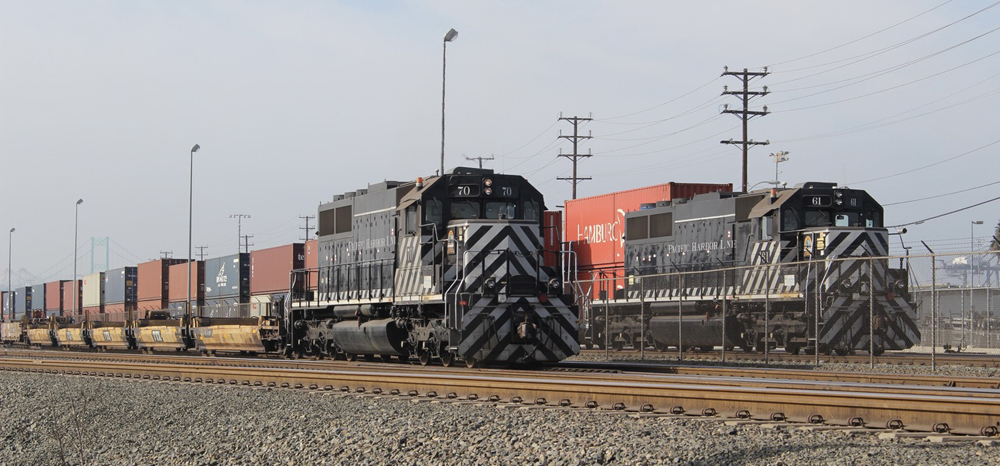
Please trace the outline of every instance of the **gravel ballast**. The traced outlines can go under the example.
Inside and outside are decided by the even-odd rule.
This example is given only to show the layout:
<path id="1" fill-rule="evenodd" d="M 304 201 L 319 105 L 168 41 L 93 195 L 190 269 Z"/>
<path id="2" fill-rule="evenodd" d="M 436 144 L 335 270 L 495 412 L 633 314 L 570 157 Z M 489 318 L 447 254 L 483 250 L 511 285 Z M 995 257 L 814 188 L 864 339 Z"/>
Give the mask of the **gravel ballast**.
<path id="1" fill-rule="evenodd" d="M 583 410 L 527 408 L 487 403 L 415 402 L 409 397 L 372 397 L 292 390 L 3 372 L 0 376 L 0 404 L 4 418 L 0 424 L 0 465 L 75 464 L 192 464 L 398 464 L 402 465 L 557 464 L 805 465 L 1000 464 L 1000 448 L 969 442 L 939 444 L 920 439 L 881 440 L 875 434 L 834 431 L 811 432 L 791 426 L 727 425 L 722 421 L 598 413 Z"/>

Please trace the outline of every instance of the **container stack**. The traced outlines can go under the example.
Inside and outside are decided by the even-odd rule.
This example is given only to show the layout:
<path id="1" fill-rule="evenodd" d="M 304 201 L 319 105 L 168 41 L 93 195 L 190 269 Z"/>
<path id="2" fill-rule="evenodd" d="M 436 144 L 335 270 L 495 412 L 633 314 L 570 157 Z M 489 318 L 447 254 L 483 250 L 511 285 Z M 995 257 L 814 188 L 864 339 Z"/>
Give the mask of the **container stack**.
<path id="1" fill-rule="evenodd" d="M 137 267 L 125 267 L 106 271 L 105 276 L 105 320 L 112 322 L 125 322 L 132 318 L 131 313 L 136 309 L 137 297 L 137 281 L 138 271 Z"/>
<path id="2" fill-rule="evenodd" d="M 197 315 L 199 308 L 204 304 L 205 294 L 205 261 L 194 261 L 189 265 L 185 260 L 183 262 L 169 266 L 168 275 L 169 284 L 168 293 L 168 307 L 171 317 L 178 318 L 187 315 L 188 310 L 186 304 L 189 295 L 191 299 L 190 309 L 192 315 Z M 190 269 L 190 296 L 187 289 L 189 267 Z"/>
<path id="3" fill-rule="evenodd" d="M 294 243 L 272 248 L 253 251 L 250 254 L 250 291 L 252 307 L 252 316 L 265 315 L 271 315 L 270 308 L 280 300 L 287 299 L 289 291 L 301 294 L 305 288 L 301 282 L 297 283 L 293 287 L 291 283 L 291 270 L 304 269 L 305 259 L 304 243 Z"/>
<path id="4" fill-rule="evenodd" d="M 215 318 L 241 318 L 250 316 L 249 298 L 250 294 L 250 253 L 239 253 L 233 255 L 209 259 L 205 263 L 205 303 L 202 310 L 201 316 Z"/>
<path id="5" fill-rule="evenodd" d="M 33 318 L 43 319 L 47 317 L 46 310 L 46 300 L 45 283 L 36 285 L 30 287 L 32 291 L 32 296 L 30 312 Z"/>
<path id="6" fill-rule="evenodd" d="M 82 282 L 82 304 L 83 304 L 81 316 L 86 320 L 97 321 L 103 320 L 104 307 L 105 301 L 104 287 L 105 283 L 105 272 L 92 273 L 84 276 Z"/>
<path id="7" fill-rule="evenodd" d="M 20 287 L 15 289 L 14 294 L 14 309 L 15 319 L 19 319 L 26 315 L 31 307 L 31 287 Z"/>
<path id="8" fill-rule="evenodd" d="M 50 282 L 45 284 L 45 314 L 47 317 L 64 315 L 64 286 L 71 286 L 72 282 L 64 280 Z M 69 314 L 67 311 L 65 315 Z"/>
<path id="9" fill-rule="evenodd" d="M 185 263 L 185 260 L 177 259 L 160 259 L 139 264 L 137 268 L 137 319 L 146 319 L 150 311 L 166 310 L 168 306 L 169 274 L 169 266 L 180 263 Z"/>
<path id="10" fill-rule="evenodd" d="M 79 280 L 64 281 L 62 295 L 63 315 L 72 317 L 73 319 L 77 319 L 82 309 L 82 282 Z M 75 309 L 77 315 L 73 315 Z M 74 302 L 74 293 L 75 295 L 75 305 Z"/>

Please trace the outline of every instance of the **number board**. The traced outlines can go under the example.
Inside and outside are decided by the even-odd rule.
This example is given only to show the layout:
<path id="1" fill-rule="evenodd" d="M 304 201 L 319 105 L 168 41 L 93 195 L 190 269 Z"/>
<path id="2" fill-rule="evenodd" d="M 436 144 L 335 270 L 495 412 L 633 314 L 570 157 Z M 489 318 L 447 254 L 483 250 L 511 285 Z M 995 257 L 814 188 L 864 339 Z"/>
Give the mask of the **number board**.
<path id="1" fill-rule="evenodd" d="M 450 187 L 450 196 L 455 197 L 477 197 L 480 195 L 481 189 L 478 185 L 460 184 L 458 185 L 454 185 Z"/>
<path id="2" fill-rule="evenodd" d="M 518 191 L 517 187 L 509 186 L 494 186 L 492 189 L 492 195 L 495 197 L 510 198 L 514 198 L 518 197 Z"/>
<path id="3" fill-rule="evenodd" d="M 813 195 L 809 196 L 803 196 L 804 205 L 814 207 L 828 207 L 832 205 L 831 197 L 827 195 Z"/>

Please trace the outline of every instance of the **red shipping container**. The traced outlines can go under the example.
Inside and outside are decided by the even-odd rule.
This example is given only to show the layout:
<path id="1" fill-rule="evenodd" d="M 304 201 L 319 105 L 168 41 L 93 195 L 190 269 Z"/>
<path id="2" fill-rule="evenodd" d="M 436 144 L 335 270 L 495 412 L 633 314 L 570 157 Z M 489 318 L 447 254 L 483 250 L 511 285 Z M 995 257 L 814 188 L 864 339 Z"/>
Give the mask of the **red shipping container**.
<path id="1" fill-rule="evenodd" d="M 669 183 L 565 201 L 565 220 L 564 241 L 569 242 L 576 253 L 579 270 L 610 267 L 622 267 L 624 263 L 623 251 L 624 241 L 624 215 L 628 212 L 639 210 L 642 204 L 651 203 L 681 198 L 689 198 L 697 194 L 712 192 L 732 192 L 732 184 Z"/>
<path id="2" fill-rule="evenodd" d="M 318 240 L 309 240 L 304 243 L 305 257 L 304 267 L 309 270 L 308 290 L 316 290 L 318 285 L 318 261 L 319 257 Z"/>
<path id="3" fill-rule="evenodd" d="M 63 314 L 65 316 L 71 316 L 74 308 L 74 301 L 73 297 L 74 291 L 74 281 L 70 280 L 65 282 L 64 280 L 62 292 Z M 75 308 L 78 316 L 82 307 L 82 280 L 76 280 L 76 304 Z"/>
<path id="4" fill-rule="evenodd" d="M 292 244 L 254 251 L 250 252 L 250 287 L 251 295 L 273 293 L 288 292 L 290 284 L 290 271 L 297 269 L 303 269 L 305 261 L 304 243 L 293 243 Z"/>
<path id="5" fill-rule="evenodd" d="M 169 266 L 169 283 L 168 302 L 185 302 L 188 298 L 186 287 L 188 276 L 188 265 L 186 261 L 182 263 Z M 191 279 L 191 301 L 200 302 L 204 301 L 205 279 L 205 261 L 195 261 L 190 265 Z"/>
<path id="6" fill-rule="evenodd" d="M 65 309 L 63 305 L 63 299 L 64 293 L 63 286 L 72 286 L 72 281 L 61 280 L 57 281 L 51 282 L 45 284 L 45 303 L 47 311 L 57 311 L 61 312 Z M 73 304 L 70 301 L 69 304 Z"/>
<path id="7" fill-rule="evenodd" d="M 157 305 L 156 309 L 161 309 L 166 308 L 167 304 L 169 284 L 169 275 L 168 266 L 180 263 L 185 263 L 187 260 L 179 259 L 161 259 L 139 264 L 137 265 L 137 279 L 138 283 L 137 292 L 137 301 L 146 301 L 159 300 L 160 304 Z"/>
<path id="8" fill-rule="evenodd" d="M 545 211 L 543 214 L 542 235 L 543 239 L 544 261 L 544 265 L 551 267 L 560 267 L 559 260 L 559 253 L 561 249 L 562 237 L 562 212 L 558 211 Z"/>

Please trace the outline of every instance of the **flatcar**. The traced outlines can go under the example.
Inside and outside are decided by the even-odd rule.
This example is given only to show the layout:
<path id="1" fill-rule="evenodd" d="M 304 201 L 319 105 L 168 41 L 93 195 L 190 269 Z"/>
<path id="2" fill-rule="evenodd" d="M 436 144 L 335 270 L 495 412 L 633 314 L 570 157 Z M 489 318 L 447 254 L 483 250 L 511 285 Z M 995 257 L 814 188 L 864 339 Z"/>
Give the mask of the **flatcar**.
<path id="1" fill-rule="evenodd" d="M 857 350 L 897 350 L 909 348 L 919 339 L 915 307 L 908 289 L 907 267 L 893 268 L 888 259 L 888 234 L 881 205 L 864 190 L 841 188 L 834 183 L 808 182 L 791 188 L 745 193 L 716 192 L 662 202 L 625 214 L 623 280 L 605 300 L 592 300 L 584 340 L 589 345 L 648 345 L 683 349 L 739 346 L 746 349 L 783 348 L 795 354 L 802 350 L 845 353 Z"/>

